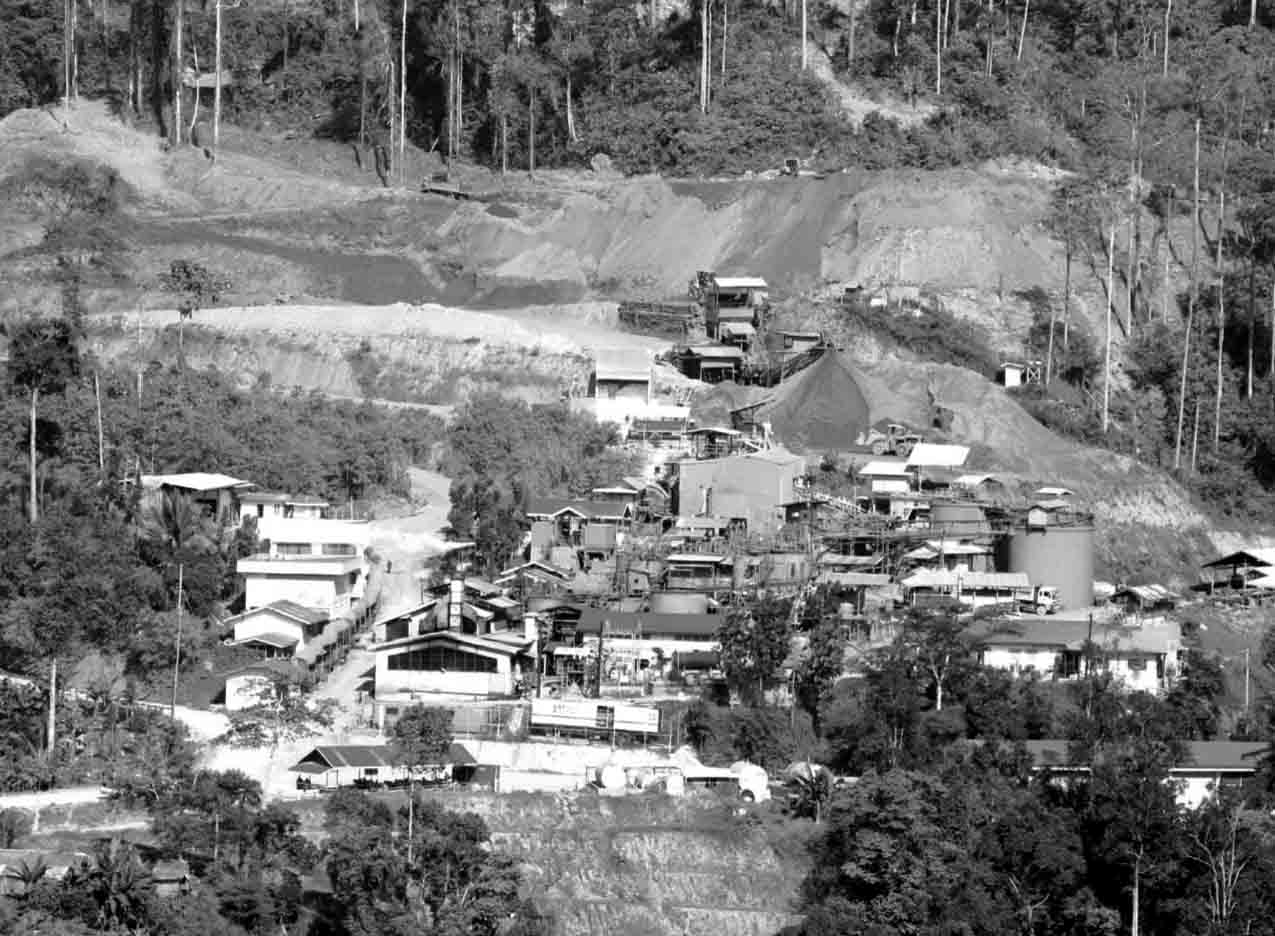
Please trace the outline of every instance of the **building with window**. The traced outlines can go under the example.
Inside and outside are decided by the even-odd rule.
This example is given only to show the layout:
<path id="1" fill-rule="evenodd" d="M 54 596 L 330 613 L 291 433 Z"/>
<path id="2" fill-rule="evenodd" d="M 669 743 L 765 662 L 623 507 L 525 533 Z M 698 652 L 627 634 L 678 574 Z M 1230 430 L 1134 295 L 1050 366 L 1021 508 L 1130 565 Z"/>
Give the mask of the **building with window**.
<path id="1" fill-rule="evenodd" d="M 798 485 L 806 470 L 805 459 L 782 448 L 778 447 L 715 459 L 680 461 L 678 468 L 678 517 L 721 517 L 736 523 L 750 533 L 772 534 L 785 524 L 785 505 L 797 500 Z"/>
<path id="2" fill-rule="evenodd" d="M 534 669 L 540 652 L 535 616 L 516 618 L 513 613 L 520 605 L 502 594 L 495 586 L 477 579 L 458 580 L 440 587 L 437 595 L 408 610 L 375 624 L 374 706 L 378 723 L 382 728 L 406 706 L 433 699 L 495 699 L 516 697 Z"/>
<path id="3" fill-rule="evenodd" d="M 235 524 L 239 509 L 239 498 L 255 486 L 250 482 L 217 473 L 191 472 L 186 473 L 155 475 L 140 475 L 143 507 L 157 505 L 165 497 L 180 496 L 188 499 L 201 509 L 207 516 L 224 526 Z"/>

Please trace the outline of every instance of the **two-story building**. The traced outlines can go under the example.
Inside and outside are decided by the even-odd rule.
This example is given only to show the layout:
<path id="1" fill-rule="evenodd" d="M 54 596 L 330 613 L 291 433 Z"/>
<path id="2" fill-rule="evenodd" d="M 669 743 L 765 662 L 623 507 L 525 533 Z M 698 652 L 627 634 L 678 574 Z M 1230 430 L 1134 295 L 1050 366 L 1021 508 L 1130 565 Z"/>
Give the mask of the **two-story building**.
<path id="1" fill-rule="evenodd" d="M 481 699 L 514 697 L 535 671 L 540 648 L 535 616 L 497 620 L 495 614 L 474 614 L 481 610 L 466 593 L 465 583 L 458 581 L 446 587 L 446 593 L 380 622 L 374 627 L 378 642 L 372 647 L 375 659 L 374 706 L 377 723 L 383 728 L 408 707 L 422 701 L 449 698 Z"/>
<path id="2" fill-rule="evenodd" d="M 796 500 L 799 485 L 806 472 L 805 459 L 780 447 L 714 459 L 680 461 L 678 469 L 678 517 L 724 517 L 751 533 L 773 534 L 786 523 L 785 506 Z"/>

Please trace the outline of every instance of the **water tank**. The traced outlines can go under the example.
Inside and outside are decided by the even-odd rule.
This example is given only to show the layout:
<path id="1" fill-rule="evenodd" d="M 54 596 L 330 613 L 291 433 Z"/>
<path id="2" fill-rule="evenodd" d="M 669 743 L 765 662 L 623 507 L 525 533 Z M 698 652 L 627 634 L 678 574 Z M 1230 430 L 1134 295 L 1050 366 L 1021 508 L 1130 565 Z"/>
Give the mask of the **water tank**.
<path id="1" fill-rule="evenodd" d="M 1089 608 L 1093 603 L 1094 552 L 1094 527 L 1086 525 L 1048 525 L 1038 528 L 1018 524 L 1002 541 L 997 552 L 998 568 L 1004 571 L 1027 573 L 1032 585 L 1056 586 L 1063 609 Z"/>
<path id="2" fill-rule="evenodd" d="M 977 504 L 965 502 L 943 502 L 937 501 L 932 503 L 929 524 L 937 537 L 950 538 L 972 537 L 989 534 L 992 530 L 982 507 Z"/>
<path id="3" fill-rule="evenodd" d="M 649 597 L 650 612 L 660 614 L 703 614 L 708 612 L 708 596 L 702 593 L 686 592 L 653 592 Z"/>

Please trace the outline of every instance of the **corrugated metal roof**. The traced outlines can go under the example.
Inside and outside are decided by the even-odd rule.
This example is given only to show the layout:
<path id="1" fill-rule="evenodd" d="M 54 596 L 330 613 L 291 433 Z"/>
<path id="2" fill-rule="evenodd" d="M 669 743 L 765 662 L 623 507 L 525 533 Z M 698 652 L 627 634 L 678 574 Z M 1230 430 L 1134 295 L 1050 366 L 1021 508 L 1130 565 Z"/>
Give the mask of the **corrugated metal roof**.
<path id="1" fill-rule="evenodd" d="M 725 322 L 720 325 L 720 330 L 724 335 L 739 337 L 752 337 L 756 335 L 756 330 L 751 322 Z"/>
<path id="2" fill-rule="evenodd" d="M 610 621 L 608 633 L 615 631 L 634 633 L 640 632 L 645 635 L 664 634 L 698 637 L 707 640 L 715 640 L 719 626 L 725 620 L 723 616 L 701 613 L 678 613 L 624 612 L 593 608 L 584 608 L 577 629 L 580 634 L 600 634 L 603 621 Z"/>
<path id="3" fill-rule="evenodd" d="M 1183 762 L 1174 765 L 1172 771 L 1188 773 L 1201 770 L 1219 772 L 1253 773 L 1258 766 L 1258 762 L 1268 746 L 1263 742 L 1191 741 L 1186 743 L 1186 757 Z M 1071 767 L 1070 742 L 1060 739 L 1030 740 L 1023 742 L 1036 767 Z"/>
<path id="4" fill-rule="evenodd" d="M 1113 600 L 1125 596 L 1131 596 L 1137 599 L 1142 604 L 1155 604 L 1163 602 L 1177 602 L 1180 596 L 1160 584 L 1148 584 L 1135 586 L 1126 586 L 1119 589 L 1111 596 Z"/>
<path id="5" fill-rule="evenodd" d="M 901 583 L 906 588 L 934 588 L 959 586 L 968 589 L 1024 589 L 1032 587 L 1027 573 L 1017 572 L 1000 573 L 984 572 L 961 572 L 950 570 L 920 570 Z"/>
<path id="6" fill-rule="evenodd" d="M 760 277 L 748 276 L 738 276 L 722 277 L 714 276 L 713 283 L 720 289 L 768 289 L 767 281 Z"/>
<path id="7" fill-rule="evenodd" d="M 1252 547 L 1225 555 L 1206 564 L 1204 568 L 1249 566 L 1250 567 L 1264 567 L 1275 566 L 1275 549 L 1262 547 Z"/>
<path id="8" fill-rule="evenodd" d="M 225 624 L 231 624 L 255 615 L 266 613 L 272 613 L 308 625 L 317 625 L 328 621 L 331 616 L 327 611 L 306 607 L 289 600 L 278 600 L 268 605 L 248 610 L 226 620 Z"/>
<path id="9" fill-rule="evenodd" d="M 904 478 L 908 477 L 908 461 L 901 459 L 878 459 L 869 462 L 859 469 L 859 475 L 863 477 L 873 477 Z"/>
<path id="10" fill-rule="evenodd" d="M 743 358 L 743 351 L 736 347 L 725 345 L 704 344 L 689 347 L 690 353 L 702 358 L 731 359 L 739 360 Z"/>
<path id="11" fill-rule="evenodd" d="M 667 556 L 666 561 L 670 563 L 705 564 L 720 564 L 726 561 L 728 557 L 722 555 L 702 554 L 696 553 L 675 553 Z"/>
<path id="12" fill-rule="evenodd" d="M 907 459 L 907 466 L 914 467 L 957 468 L 964 465 L 969 455 L 969 446 L 919 442 L 915 445 Z"/>
<path id="13" fill-rule="evenodd" d="M 235 641 L 235 645 L 243 645 L 253 643 L 258 643 L 281 649 L 295 646 L 300 641 L 295 636 L 279 633 L 265 633 Z"/>
<path id="14" fill-rule="evenodd" d="M 241 487 L 252 486 L 251 482 L 217 473 L 192 472 L 187 473 L 152 475 L 142 475 L 140 480 L 144 488 L 174 487 L 180 489 L 201 492 Z"/>

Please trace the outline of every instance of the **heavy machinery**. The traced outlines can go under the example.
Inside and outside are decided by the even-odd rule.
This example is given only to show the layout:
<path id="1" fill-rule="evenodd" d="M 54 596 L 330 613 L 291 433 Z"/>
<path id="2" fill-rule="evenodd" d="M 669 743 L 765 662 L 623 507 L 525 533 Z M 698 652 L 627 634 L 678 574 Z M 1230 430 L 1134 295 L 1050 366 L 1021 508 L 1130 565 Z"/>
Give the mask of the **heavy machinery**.
<path id="1" fill-rule="evenodd" d="M 870 447 L 875 456 L 889 456 L 908 457 L 917 443 L 923 441 L 921 436 L 904 425 L 893 423 L 879 424 L 861 434 L 858 440 L 858 445 Z"/>
<path id="2" fill-rule="evenodd" d="M 1031 588 L 1020 590 L 1016 596 L 1019 610 L 1026 613 L 1033 613 L 1040 616 L 1056 613 L 1060 607 L 1057 588 L 1053 586 L 1035 586 Z"/>

